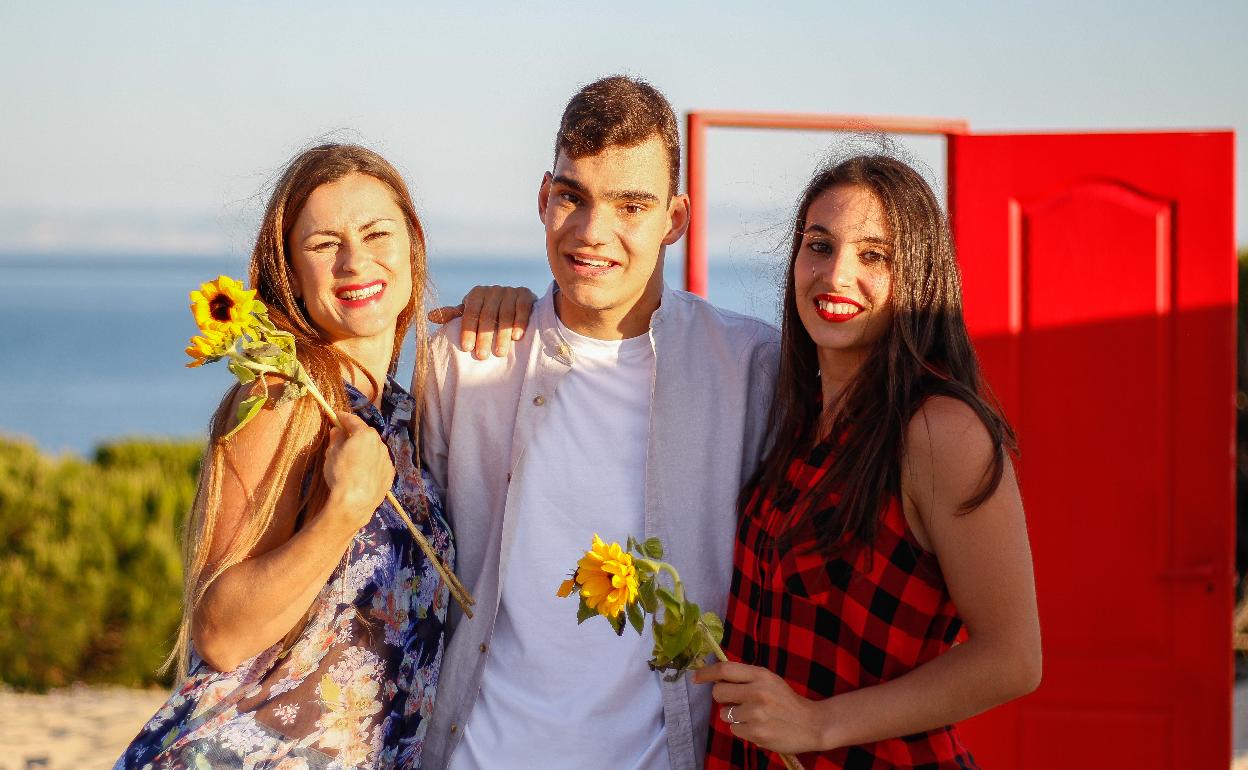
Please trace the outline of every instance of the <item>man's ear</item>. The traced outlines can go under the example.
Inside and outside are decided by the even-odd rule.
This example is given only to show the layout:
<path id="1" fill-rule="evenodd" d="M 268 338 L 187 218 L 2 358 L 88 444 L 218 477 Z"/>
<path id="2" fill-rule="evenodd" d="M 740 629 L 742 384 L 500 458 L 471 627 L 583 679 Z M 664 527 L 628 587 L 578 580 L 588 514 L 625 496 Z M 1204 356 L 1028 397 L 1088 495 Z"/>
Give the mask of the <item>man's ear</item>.
<path id="1" fill-rule="evenodd" d="M 544 223 L 548 204 L 551 185 L 553 177 L 551 172 L 546 172 L 543 177 L 538 193 L 538 210 L 540 220 Z"/>
<path id="2" fill-rule="evenodd" d="M 689 224 L 690 214 L 690 201 L 687 194 L 674 195 L 669 203 L 669 218 L 671 223 L 669 229 L 662 242 L 665 246 L 674 244 L 682 238 L 686 232 Z"/>

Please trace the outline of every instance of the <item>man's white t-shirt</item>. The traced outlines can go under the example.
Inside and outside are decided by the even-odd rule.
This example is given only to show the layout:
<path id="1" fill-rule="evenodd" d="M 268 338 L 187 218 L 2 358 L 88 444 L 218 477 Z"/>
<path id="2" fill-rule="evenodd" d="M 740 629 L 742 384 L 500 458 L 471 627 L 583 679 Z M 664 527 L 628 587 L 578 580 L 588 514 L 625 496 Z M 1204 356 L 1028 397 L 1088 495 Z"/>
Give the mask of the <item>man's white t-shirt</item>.
<path id="1" fill-rule="evenodd" d="M 560 330 L 572 348 L 574 364 L 544 408 L 549 409 L 526 449 L 525 471 L 515 478 L 515 534 L 479 697 L 449 764 L 452 770 L 612 767 L 621 770 L 664 770 L 669 767 L 659 676 L 647 667 L 654 641 L 648 627 L 640 637 L 628 625 L 618 638 L 605 618 L 594 617 L 577 626 L 577 597 L 556 598 L 556 591 L 588 547 L 594 534 L 623 545 L 628 535 L 643 539 L 645 474 L 655 357 L 648 336 L 606 342 L 578 335 L 560 324 Z"/>

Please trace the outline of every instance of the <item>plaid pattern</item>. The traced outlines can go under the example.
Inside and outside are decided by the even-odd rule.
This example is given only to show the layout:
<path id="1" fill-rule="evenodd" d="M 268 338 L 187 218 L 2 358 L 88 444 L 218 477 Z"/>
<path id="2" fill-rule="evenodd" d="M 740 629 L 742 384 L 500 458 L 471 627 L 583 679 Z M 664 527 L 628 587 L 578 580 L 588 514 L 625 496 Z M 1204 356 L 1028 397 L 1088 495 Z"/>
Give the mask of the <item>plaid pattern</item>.
<path id="1" fill-rule="evenodd" d="M 802 500 L 830 467 L 838 441 L 824 441 L 790 465 L 785 483 L 770 496 L 755 488 L 739 522 L 724 645 L 728 657 L 770 669 L 780 675 L 799 695 L 817 700 L 892 680 L 941 654 L 958 640 L 963 626 L 947 590 L 935 555 L 922 550 L 907 526 L 898 500 L 892 500 L 883 513 L 874 545 L 853 544 L 831 560 L 817 549 L 807 513 L 823 501 Z M 799 757 L 807 770 L 851 770 L 979 768 L 952 726 L 924 733 Z M 735 738 L 716 713 L 713 717 L 706 770 L 783 768 L 778 756 Z M 792 546 L 780 551 L 775 542 L 790 521 Z"/>

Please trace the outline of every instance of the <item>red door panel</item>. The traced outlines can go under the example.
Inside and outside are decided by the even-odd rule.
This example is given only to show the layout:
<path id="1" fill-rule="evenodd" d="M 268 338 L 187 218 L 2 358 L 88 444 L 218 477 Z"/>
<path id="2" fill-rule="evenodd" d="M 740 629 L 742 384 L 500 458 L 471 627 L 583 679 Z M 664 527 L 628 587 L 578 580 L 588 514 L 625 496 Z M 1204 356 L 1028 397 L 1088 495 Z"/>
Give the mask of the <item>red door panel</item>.
<path id="1" fill-rule="evenodd" d="M 1019 432 L 1022 455 L 1018 464 L 1034 553 L 1045 655 L 1045 681 L 1035 694 L 967 723 L 967 740 L 986 768 L 1226 768 L 1230 762 L 1231 662 L 1229 647 L 1232 596 L 1234 327 L 1233 138 L 1231 133 L 955 136 L 949 139 L 950 212 L 964 275 L 966 317 L 992 387 Z"/>

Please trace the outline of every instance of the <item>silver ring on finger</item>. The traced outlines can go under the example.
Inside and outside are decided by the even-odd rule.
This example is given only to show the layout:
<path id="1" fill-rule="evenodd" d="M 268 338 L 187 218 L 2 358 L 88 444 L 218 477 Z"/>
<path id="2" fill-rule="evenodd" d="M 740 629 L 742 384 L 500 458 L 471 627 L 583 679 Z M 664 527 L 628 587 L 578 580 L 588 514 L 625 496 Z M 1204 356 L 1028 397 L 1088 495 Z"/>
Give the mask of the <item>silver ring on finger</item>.
<path id="1" fill-rule="evenodd" d="M 726 720 L 731 724 L 743 724 L 743 721 L 737 720 L 734 716 L 735 704 L 728 708 L 726 716 Z"/>

